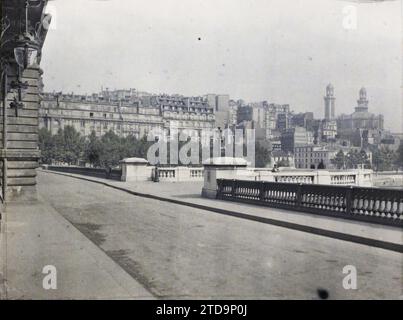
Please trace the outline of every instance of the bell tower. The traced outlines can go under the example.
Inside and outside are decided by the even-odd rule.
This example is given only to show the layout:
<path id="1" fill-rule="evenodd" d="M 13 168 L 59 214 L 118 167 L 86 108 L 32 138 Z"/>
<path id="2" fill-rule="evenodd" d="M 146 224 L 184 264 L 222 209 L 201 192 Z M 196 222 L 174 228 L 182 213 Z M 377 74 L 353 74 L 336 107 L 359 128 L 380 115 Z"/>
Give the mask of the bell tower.
<path id="1" fill-rule="evenodd" d="M 331 120 L 335 119 L 335 103 L 334 88 L 332 84 L 329 84 L 326 88 L 326 96 L 324 97 L 325 103 L 325 119 L 327 120 Z"/>

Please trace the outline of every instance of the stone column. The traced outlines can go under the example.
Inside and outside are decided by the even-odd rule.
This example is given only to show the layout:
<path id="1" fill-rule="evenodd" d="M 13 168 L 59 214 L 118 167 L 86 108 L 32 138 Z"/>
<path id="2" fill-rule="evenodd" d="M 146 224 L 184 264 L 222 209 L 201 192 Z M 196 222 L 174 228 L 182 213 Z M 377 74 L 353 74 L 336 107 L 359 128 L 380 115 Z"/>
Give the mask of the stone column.
<path id="1" fill-rule="evenodd" d="M 204 162 L 204 185 L 202 191 L 202 196 L 208 198 L 216 198 L 217 192 L 217 179 L 235 179 L 240 176 L 246 176 L 247 164 L 248 164 L 246 160 L 241 158 L 233 158 L 223 157 L 221 158 L 215 158 L 209 159 Z"/>
<path id="2" fill-rule="evenodd" d="M 331 185 L 331 176 L 329 171 L 323 170 L 317 170 L 316 175 L 316 181 L 314 181 L 314 184 L 327 185 Z"/>

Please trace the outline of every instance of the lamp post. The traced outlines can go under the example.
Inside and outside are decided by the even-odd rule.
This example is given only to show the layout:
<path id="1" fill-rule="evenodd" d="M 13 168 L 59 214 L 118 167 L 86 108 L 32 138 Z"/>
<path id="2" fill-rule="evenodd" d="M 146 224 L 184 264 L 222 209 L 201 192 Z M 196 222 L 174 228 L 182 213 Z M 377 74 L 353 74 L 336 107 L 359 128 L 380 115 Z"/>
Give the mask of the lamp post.
<path id="1" fill-rule="evenodd" d="M 15 42 L 14 52 L 14 58 L 18 66 L 17 71 L 17 81 L 13 81 L 10 85 L 10 88 L 17 91 L 17 95 L 10 104 L 10 107 L 15 110 L 15 116 L 18 117 L 19 110 L 24 108 L 23 99 L 24 94 L 28 88 L 28 82 L 23 83 L 21 80 L 21 77 L 24 70 L 31 67 L 37 63 L 38 54 L 39 50 L 39 39 L 35 39 L 35 34 L 30 33 L 29 26 L 30 23 L 29 18 L 29 9 L 32 2 L 34 6 L 38 6 L 41 4 L 41 0 L 31 1 L 25 0 L 25 30 L 23 34 L 20 34 Z"/>

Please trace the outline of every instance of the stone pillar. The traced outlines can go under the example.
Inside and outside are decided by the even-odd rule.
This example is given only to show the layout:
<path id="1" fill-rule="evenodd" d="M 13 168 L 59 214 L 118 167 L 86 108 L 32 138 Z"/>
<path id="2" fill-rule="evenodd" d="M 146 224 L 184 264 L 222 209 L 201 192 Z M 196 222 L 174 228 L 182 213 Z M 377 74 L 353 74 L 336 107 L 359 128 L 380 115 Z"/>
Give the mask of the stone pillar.
<path id="1" fill-rule="evenodd" d="M 24 70 L 20 78 L 20 81 L 29 85 L 22 95 L 21 106 L 16 109 L 12 107 L 15 96 L 19 93 L 11 91 L 7 95 L 7 120 L 6 129 L 4 129 L 4 122 L 1 123 L 1 143 L 0 158 L 2 158 L 2 166 L 6 165 L 6 170 L 2 169 L 0 173 L 2 184 L 6 183 L 6 201 L 11 201 L 36 200 L 36 171 L 40 154 L 38 147 L 38 124 L 39 92 L 38 86 L 40 75 L 40 71 L 38 65 Z M 18 81 L 16 70 L 9 68 L 7 80 L 9 84 Z M 6 172 L 7 180 L 2 179 L 4 172 Z M 4 135 L 6 135 L 6 146 L 4 146 Z M 4 107 L 0 113 L 3 118 Z"/>
<path id="2" fill-rule="evenodd" d="M 233 158 L 223 157 L 221 158 L 214 158 L 206 160 L 203 164 L 204 166 L 204 185 L 202 191 L 202 196 L 208 198 L 216 198 L 217 192 L 217 179 L 234 179 L 238 176 L 241 175 L 245 176 L 247 164 L 248 164 L 246 160 L 242 158 Z"/>
<path id="3" fill-rule="evenodd" d="M 148 166 L 149 162 L 145 159 L 141 158 L 127 158 L 120 161 L 122 169 L 122 175 L 121 180 L 125 182 L 138 181 L 150 181 L 152 174 L 153 166 Z"/>
<path id="4" fill-rule="evenodd" d="M 359 169 L 356 174 L 356 184 L 357 186 L 366 187 L 372 187 L 373 185 L 373 171 L 369 169 Z"/>
<path id="5" fill-rule="evenodd" d="M 40 101 L 40 92 L 42 87 L 40 66 L 42 48 L 45 40 L 50 21 L 50 15 L 45 14 L 46 0 L 34 2 L 22 0 L 1 0 L 0 5 L 1 24 L 4 28 L 1 35 L 0 60 L 1 72 L 1 105 L 0 138 L 1 187 L 2 203 L 10 201 L 36 200 L 36 171 L 40 154 L 38 147 L 38 112 Z"/>
<path id="6" fill-rule="evenodd" d="M 188 167 L 177 167 L 176 170 L 176 181 L 181 182 L 186 181 L 190 181 L 190 168 Z"/>
<path id="7" fill-rule="evenodd" d="M 315 176 L 316 181 L 314 181 L 314 184 L 327 185 L 331 185 L 331 176 L 329 171 L 323 170 L 317 170 L 316 177 Z"/>

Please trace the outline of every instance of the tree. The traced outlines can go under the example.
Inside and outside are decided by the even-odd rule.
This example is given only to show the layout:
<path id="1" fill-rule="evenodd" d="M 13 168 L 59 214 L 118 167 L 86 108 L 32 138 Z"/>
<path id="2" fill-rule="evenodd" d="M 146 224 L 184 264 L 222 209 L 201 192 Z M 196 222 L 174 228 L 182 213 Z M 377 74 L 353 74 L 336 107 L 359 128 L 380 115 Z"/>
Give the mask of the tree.
<path id="1" fill-rule="evenodd" d="M 359 164 L 363 166 L 366 169 L 371 169 L 371 163 L 369 159 L 368 155 L 366 151 L 362 149 L 360 152 L 359 159 Z"/>
<path id="2" fill-rule="evenodd" d="M 351 149 L 348 153 L 346 157 L 346 167 L 349 169 L 361 168 L 363 166 L 367 168 L 368 168 L 372 167 L 367 154 L 364 149 L 359 151 L 355 149 Z"/>
<path id="3" fill-rule="evenodd" d="M 106 132 L 101 138 L 101 143 L 102 149 L 101 147 L 100 162 L 101 166 L 106 167 L 112 167 L 118 164 L 119 160 L 121 160 L 119 155 L 120 151 L 121 140 L 119 138 L 113 131 Z"/>
<path id="4" fill-rule="evenodd" d="M 59 129 L 57 133 L 53 137 L 48 130 L 44 128 L 39 131 L 39 145 L 42 152 L 41 162 L 49 164 L 53 162 L 61 162 L 71 164 L 77 164 L 80 160 L 88 162 L 94 166 L 99 167 L 113 167 L 119 164 L 120 160 L 130 157 L 135 157 L 146 158 L 148 149 L 153 142 L 147 141 L 147 137 L 145 136 L 138 140 L 133 134 L 126 137 L 120 137 L 112 131 L 107 132 L 99 139 L 94 131 L 86 138 L 82 137 L 72 126 L 67 126 L 63 129 Z"/>
<path id="5" fill-rule="evenodd" d="M 63 133 L 63 141 L 62 145 L 64 149 L 64 154 L 63 161 L 69 164 L 77 164 L 82 157 L 82 153 L 84 150 L 84 138 L 77 132 L 73 126 L 65 126 Z"/>
<path id="6" fill-rule="evenodd" d="M 136 152 L 133 155 L 133 156 L 147 159 L 147 152 L 149 148 L 154 142 L 152 141 L 147 141 L 147 137 L 145 136 L 144 135 L 141 139 L 137 140 Z"/>
<path id="7" fill-rule="evenodd" d="M 322 159 L 321 161 L 318 165 L 318 169 L 325 169 L 326 167 Z"/>
<path id="8" fill-rule="evenodd" d="M 290 161 L 287 159 L 283 159 L 278 162 L 277 163 L 277 167 L 290 167 Z"/>
<path id="9" fill-rule="evenodd" d="M 257 143 L 255 147 L 255 167 L 258 168 L 263 168 L 267 166 L 267 165 L 270 161 L 271 157 L 271 153 L 269 149 L 263 146 L 259 143 Z"/>
<path id="10" fill-rule="evenodd" d="M 341 149 L 331 161 L 334 166 L 338 169 L 343 169 L 346 165 L 346 157 L 343 151 Z"/>
<path id="11" fill-rule="evenodd" d="M 403 168 L 403 139 L 400 143 L 399 148 L 397 152 L 395 164 L 396 164 L 397 168 Z"/>
<path id="12" fill-rule="evenodd" d="M 397 153 L 387 147 L 383 147 L 379 149 L 378 149 L 373 152 L 373 160 L 375 167 L 376 171 L 389 171 L 393 170 L 398 157 Z"/>
<path id="13" fill-rule="evenodd" d="M 100 166 L 100 163 L 102 151 L 102 145 L 100 140 L 96 135 L 95 131 L 92 131 L 86 142 L 84 156 L 85 160 L 89 162 L 91 164 L 96 167 Z"/>
<path id="14" fill-rule="evenodd" d="M 50 164 L 55 161 L 58 162 L 62 162 L 70 164 L 77 164 L 80 159 L 82 159 L 84 147 L 84 138 L 71 126 L 67 126 L 63 129 L 59 129 L 56 135 L 52 136 L 50 132 L 45 128 L 39 129 L 39 147 L 41 151 L 41 162 L 44 163 Z"/>
<path id="15" fill-rule="evenodd" d="M 65 157 L 64 138 L 63 129 L 60 128 L 57 133 L 57 134 L 53 136 L 54 148 L 54 161 L 59 162 L 64 162 Z"/>
<path id="16" fill-rule="evenodd" d="M 41 152 L 41 155 L 40 162 L 44 164 L 51 164 L 53 159 L 54 159 L 55 147 L 54 139 L 50 131 L 45 128 L 41 128 L 39 131 L 39 148 Z"/>

